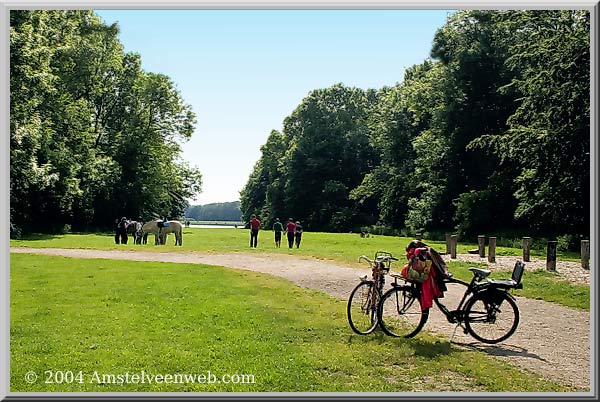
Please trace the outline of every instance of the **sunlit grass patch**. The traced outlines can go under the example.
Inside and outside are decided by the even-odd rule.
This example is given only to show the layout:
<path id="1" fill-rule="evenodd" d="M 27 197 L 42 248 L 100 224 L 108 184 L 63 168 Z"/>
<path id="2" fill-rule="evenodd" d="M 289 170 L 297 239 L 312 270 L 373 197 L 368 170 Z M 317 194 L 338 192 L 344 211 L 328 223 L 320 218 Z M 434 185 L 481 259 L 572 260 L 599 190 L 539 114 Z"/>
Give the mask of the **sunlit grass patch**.
<path id="1" fill-rule="evenodd" d="M 267 275 L 203 265 L 100 260 L 87 260 L 31 255 L 11 255 L 11 391 L 89 391 L 131 392 L 138 391 L 311 392 L 348 391 L 379 392 L 446 391 L 565 391 L 569 389 L 497 361 L 482 353 L 462 351 L 424 332 L 416 339 L 409 340 L 386 337 L 380 332 L 367 336 L 354 335 L 346 322 L 345 301 L 334 299 L 320 292 L 299 288 L 287 281 Z M 249 384 L 100 384 L 89 381 L 93 373 L 204 373 L 209 370 L 214 374 L 252 374 L 256 382 Z M 44 383 L 44 374 L 46 370 L 83 372 L 85 383 Z M 31 385 L 24 380 L 28 371 L 36 372 L 40 379 Z M 440 378 L 433 386 L 430 378 Z"/>

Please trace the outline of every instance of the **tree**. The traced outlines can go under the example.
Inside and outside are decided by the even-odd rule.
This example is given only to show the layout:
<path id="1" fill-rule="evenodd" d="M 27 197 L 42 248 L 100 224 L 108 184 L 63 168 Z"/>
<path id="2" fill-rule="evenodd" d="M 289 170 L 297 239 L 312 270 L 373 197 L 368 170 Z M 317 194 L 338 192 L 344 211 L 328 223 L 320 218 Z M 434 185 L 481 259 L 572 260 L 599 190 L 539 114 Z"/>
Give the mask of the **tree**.
<path id="1" fill-rule="evenodd" d="M 79 228 L 109 226 L 117 215 L 135 216 L 143 212 L 147 217 L 163 214 L 173 216 L 182 213 L 187 203 L 186 198 L 201 191 L 201 176 L 199 171 L 178 161 L 181 150 L 178 141 L 187 141 L 192 134 L 195 118 L 168 76 L 143 72 L 139 55 L 123 53 L 123 48 L 117 38 L 118 25 L 106 26 L 91 10 L 49 11 L 11 11 L 11 223 L 28 230 L 59 230 L 66 224 Z"/>
<path id="2" fill-rule="evenodd" d="M 372 167 L 373 152 L 369 142 L 366 120 L 373 100 L 362 90 L 338 84 L 326 89 L 312 91 L 284 122 L 284 134 L 287 146 L 283 174 L 285 181 L 283 186 L 285 203 L 290 216 L 301 218 L 308 228 L 341 231 L 352 229 L 357 224 L 353 221 L 358 212 L 355 203 L 348 199 L 349 192 L 361 182 L 364 176 Z"/>
<path id="3" fill-rule="evenodd" d="M 589 56 L 589 12 L 579 10 L 504 12 L 497 15 L 498 25 L 511 35 L 505 39 L 510 55 L 506 60 L 506 66 L 514 75 L 513 79 L 501 88 L 503 94 L 514 94 L 517 108 L 507 121 L 508 127 L 500 134 L 485 136 L 474 142 L 473 146 L 493 148 L 504 163 L 515 166 L 517 173 L 514 179 L 516 190 L 514 194 L 518 204 L 513 216 L 537 231 L 552 236 L 563 233 L 568 233 L 589 236 L 589 154 L 590 141 L 589 121 Z"/>

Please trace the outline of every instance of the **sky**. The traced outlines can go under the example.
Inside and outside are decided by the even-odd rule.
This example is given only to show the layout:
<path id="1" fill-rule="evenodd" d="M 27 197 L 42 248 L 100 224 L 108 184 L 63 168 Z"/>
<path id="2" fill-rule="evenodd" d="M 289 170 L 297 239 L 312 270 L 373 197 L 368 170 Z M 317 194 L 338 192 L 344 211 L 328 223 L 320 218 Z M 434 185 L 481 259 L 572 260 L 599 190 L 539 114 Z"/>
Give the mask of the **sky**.
<path id="1" fill-rule="evenodd" d="M 444 10 L 95 10 L 107 24 L 118 23 L 120 30 L 119 38 L 126 52 L 140 53 L 144 71 L 168 75 L 173 80 L 185 103 L 191 105 L 197 119 L 196 128 L 191 140 L 182 144 L 182 159 L 199 168 L 203 177 L 202 194 L 188 201 L 193 205 L 236 201 L 254 166 L 261 156 L 260 148 L 272 130 L 282 131 L 283 122 L 312 90 L 329 87 L 337 83 L 364 89 L 391 86 L 402 81 L 405 68 L 421 63 L 428 57 L 435 32 L 446 22 L 448 11 Z"/>

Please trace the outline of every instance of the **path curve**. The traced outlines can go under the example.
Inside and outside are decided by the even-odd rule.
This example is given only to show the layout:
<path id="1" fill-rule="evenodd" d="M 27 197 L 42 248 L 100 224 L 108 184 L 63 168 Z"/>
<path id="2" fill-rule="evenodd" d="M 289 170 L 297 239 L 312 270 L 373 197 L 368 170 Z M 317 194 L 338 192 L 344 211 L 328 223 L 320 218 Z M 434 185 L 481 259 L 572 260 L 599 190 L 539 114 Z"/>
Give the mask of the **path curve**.
<path id="1" fill-rule="evenodd" d="M 457 329 L 451 341 L 462 347 L 481 351 L 518 366 L 535 372 L 545 378 L 572 387 L 578 392 L 590 392 L 590 312 L 581 311 L 542 301 L 518 297 L 517 301 L 521 314 L 521 320 L 517 332 L 505 342 L 497 345 L 484 345 Z M 369 273 L 368 267 L 351 268 L 315 258 L 261 253 L 241 253 L 155 252 L 111 250 L 37 248 L 11 248 L 11 253 L 28 253 L 81 258 L 95 258 L 161 262 L 205 264 L 260 272 L 285 278 L 302 287 L 320 290 L 338 298 L 347 299 L 359 276 Z M 425 330 L 451 338 L 456 325 L 448 323 L 445 317 L 437 308 L 432 308 Z M 462 291 L 451 285 L 445 295 L 444 302 L 447 306 L 457 305 Z"/>

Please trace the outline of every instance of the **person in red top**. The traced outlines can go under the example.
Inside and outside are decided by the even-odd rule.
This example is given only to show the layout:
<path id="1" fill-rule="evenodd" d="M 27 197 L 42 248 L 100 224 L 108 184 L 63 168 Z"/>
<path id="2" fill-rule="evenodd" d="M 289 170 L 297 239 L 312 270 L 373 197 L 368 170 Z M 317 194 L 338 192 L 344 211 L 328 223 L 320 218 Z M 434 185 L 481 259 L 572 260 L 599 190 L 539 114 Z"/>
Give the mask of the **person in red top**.
<path id="1" fill-rule="evenodd" d="M 294 222 L 293 218 L 289 218 L 288 222 L 286 226 L 287 235 L 289 247 L 290 249 L 293 248 L 295 233 L 296 229 L 296 225 Z"/>
<path id="2" fill-rule="evenodd" d="M 250 242 L 250 247 L 252 247 L 256 248 L 257 246 L 257 242 L 258 234 L 260 227 L 260 220 L 256 218 L 256 215 L 252 215 L 250 222 L 250 235 L 251 233 Z"/>

